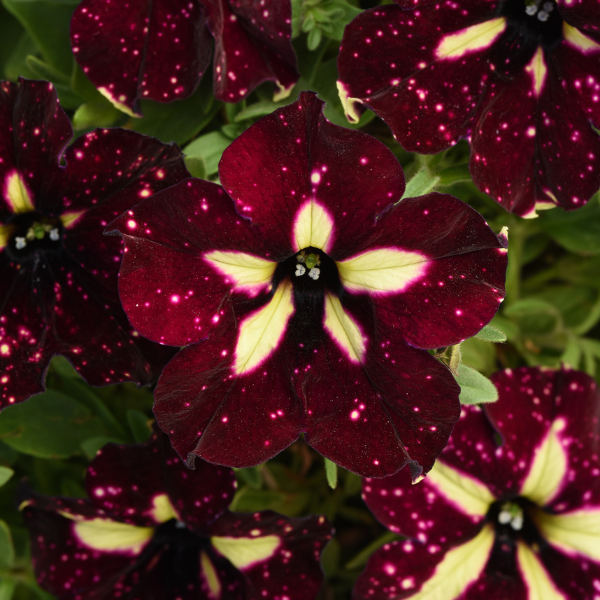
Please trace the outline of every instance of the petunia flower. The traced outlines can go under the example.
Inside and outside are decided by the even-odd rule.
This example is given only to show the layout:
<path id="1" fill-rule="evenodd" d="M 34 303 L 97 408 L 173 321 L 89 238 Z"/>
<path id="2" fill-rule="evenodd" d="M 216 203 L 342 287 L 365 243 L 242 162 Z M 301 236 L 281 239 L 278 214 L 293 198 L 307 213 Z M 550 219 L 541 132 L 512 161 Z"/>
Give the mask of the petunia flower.
<path id="1" fill-rule="evenodd" d="M 403 200 L 404 178 L 400 165 L 386 146 L 368 135 L 332 125 L 322 114 L 323 104 L 314 93 L 302 93 L 298 101 L 267 116 L 248 129 L 224 153 L 219 170 L 221 186 L 201 180 L 184 181 L 128 211 L 113 223 L 127 244 L 120 276 L 120 295 L 133 326 L 153 341 L 185 347 L 165 368 L 155 393 L 155 416 L 180 455 L 192 466 L 195 454 L 214 463 L 240 467 L 264 462 L 292 443 L 301 434 L 319 452 L 352 471 L 377 477 L 395 472 L 410 461 L 413 477 L 431 468 L 459 415 L 458 387 L 448 369 L 423 349 L 452 345 L 478 332 L 492 317 L 502 299 L 506 258 L 505 241 L 494 234 L 479 214 L 452 196 L 437 194 Z"/>
<path id="2" fill-rule="evenodd" d="M 471 141 L 470 170 L 476 184 L 509 211 L 525 217 L 535 216 L 535 210 L 559 205 L 568 210 L 582 207 L 600 186 L 600 138 L 594 127 L 600 126 L 600 12 L 597 0 L 395 0 L 396 4 L 367 10 L 346 27 L 338 62 L 340 94 L 350 120 L 357 120 L 363 105 L 370 108 L 389 125 L 398 141 L 408 150 L 426 154 L 440 152 L 465 137 Z"/>
<path id="3" fill-rule="evenodd" d="M 499 402 L 480 408 L 465 407 L 448 445 L 425 480 L 412 487 L 396 475 L 382 480 L 364 480 L 363 498 L 379 520 L 392 530 L 410 538 L 404 541 L 390 543 L 375 553 L 356 584 L 355 599 L 384 600 L 391 598 L 417 600 L 596 600 L 600 578 L 600 395 L 595 381 L 582 372 L 524 368 L 496 373 L 492 378 L 500 394 Z"/>
<path id="4" fill-rule="evenodd" d="M 55 498 L 29 493 L 21 504 L 31 539 L 33 563 L 39 584 L 62 600 L 226 600 L 312 600 L 318 592 L 324 578 L 319 564 L 321 551 L 333 533 L 325 517 L 289 518 L 267 510 L 251 514 L 237 514 L 227 511 L 237 485 L 232 470 L 199 461 L 195 472 L 186 469 L 163 434 L 155 434 L 145 445 L 106 445 L 88 467 L 86 486 L 89 499 Z"/>
<path id="5" fill-rule="evenodd" d="M 133 0 L 126 3 L 101 0 L 83 0 L 75 10 L 71 25 L 71 43 L 75 58 L 99 91 L 121 110 L 133 116 L 141 116 L 140 99 L 169 102 L 187 97 L 193 93 L 209 64 L 212 48 L 211 35 L 214 40 L 213 86 L 216 99 L 227 102 L 239 102 L 264 81 L 274 81 L 277 87 L 276 99 L 286 97 L 298 79 L 295 54 L 291 42 L 291 0 L 264 0 L 249 2 L 245 0 Z"/>
<path id="6" fill-rule="evenodd" d="M 95 130 L 66 147 L 72 136 L 72 129 L 68 118 L 60 107 L 53 86 L 47 82 L 21 80 L 19 85 L 0 81 L 0 269 L 3 277 L 0 297 L 0 408 L 23 400 L 43 390 L 44 375 L 52 355 L 66 356 L 85 379 L 94 386 L 123 381 L 150 382 L 153 369 L 160 368 L 172 353 L 140 338 L 129 324 L 118 299 L 117 277 L 122 251 L 122 244 L 102 235 L 104 226 L 122 212 L 149 195 L 189 176 L 179 150 L 174 146 L 125 130 Z"/>

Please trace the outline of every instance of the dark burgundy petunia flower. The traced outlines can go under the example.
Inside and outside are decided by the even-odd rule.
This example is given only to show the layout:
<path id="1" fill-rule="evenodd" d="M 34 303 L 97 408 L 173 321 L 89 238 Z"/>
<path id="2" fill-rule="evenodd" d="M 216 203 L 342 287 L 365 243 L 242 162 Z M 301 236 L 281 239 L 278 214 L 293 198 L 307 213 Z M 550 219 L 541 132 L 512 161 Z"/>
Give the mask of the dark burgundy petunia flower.
<path id="1" fill-rule="evenodd" d="M 305 432 L 305 440 L 318 451 L 352 471 L 377 477 L 393 473 L 410 461 L 413 477 L 431 468 L 459 415 L 458 388 L 449 371 L 425 350 L 456 343 L 477 333 L 492 317 L 502 299 L 507 250 L 478 213 L 452 196 L 437 194 L 402 200 L 404 177 L 399 163 L 384 145 L 368 135 L 332 125 L 322 114 L 323 104 L 313 93 L 302 93 L 298 101 L 267 116 L 245 132 L 225 152 L 218 171 L 223 187 L 200 180 L 187 180 L 127 212 L 114 223 L 126 242 L 126 253 L 120 276 L 120 299 L 139 333 L 164 344 L 189 345 L 166 366 L 155 393 L 155 415 L 180 455 L 193 465 L 194 453 L 211 462 L 239 467 L 257 464 L 274 456 Z"/>
<path id="2" fill-rule="evenodd" d="M 582 207 L 600 186 L 600 138 L 593 127 L 600 127 L 600 6 L 596 0 L 395 0 L 396 4 L 367 10 L 346 27 L 338 62 L 340 94 L 350 120 L 357 120 L 363 103 L 388 123 L 398 141 L 408 150 L 426 154 L 440 152 L 466 136 L 472 145 L 470 167 L 475 183 L 508 210 L 524 217 L 536 216 L 535 210 L 559 205 L 568 210 Z"/>
<path id="3" fill-rule="evenodd" d="M 407 541 L 390 543 L 376 552 L 356 584 L 355 599 L 468 600 L 597 600 L 600 582 L 600 394 L 595 381 L 582 372 L 525 368 L 497 373 L 492 377 L 500 395 L 499 401 L 481 408 L 465 407 L 446 448 L 425 480 L 412 487 L 396 475 L 382 480 L 364 480 L 363 497 L 377 518 L 391 530 L 409 537 Z"/>
<path id="4" fill-rule="evenodd" d="M 21 80 L 19 85 L 0 81 L 0 268 L 2 275 L 0 322 L 0 409 L 43 390 L 44 373 L 53 354 L 65 355 L 91 385 L 102 385 L 123 381 L 149 382 L 153 377 L 152 370 L 162 367 L 172 352 L 140 338 L 129 324 L 118 299 L 117 278 L 123 245 L 102 235 L 104 225 L 144 198 L 189 176 L 179 150 L 174 146 L 125 130 L 97 130 L 78 139 L 65 149 L 72 136 L 72 129 L 68 118 L 60 107 L 53 86 L 46 82 Z"/>
<path id="5" fill-rule="evenodd" d="M 126 3 L 101 0 L 83 0 L 75 11 L 71 26 L 71 43 L 76 60 L 101 93 L 120 109 L 133 116 L 141 116 L 139 100 L 144 98 L 166 103 L 188 97 L 196 88 L 209 63 L 212 50 L 211 35 L 215 42 L 213 73 L 214 93 L 218 100 L 238 103 L 263 81 L 274 81 L 278 89 L 275 99 L 286 97 L 298 78 L 295 53 L 291 44 L 291 0 L 131 0 Z"/>
<path id="6" fill-rule="evenodd" d="M 312 600 L 319 591 L 323 579 L 319 555 L 333 533 L 325 517 L 290 518 L 268 511 L 246 514 L 230 513 L 227 508 L 233 497 L 236 485 L 232 470 L 198 460 L 196 472 L 186 469 L 164 435 L 155 433 L 149 443 L 138 445 L 106 445 L 88 467 L 86 485 L 89 499 L 54 498 L 33 494 L 21 504 L 30 533 L 34 568 L 40 585 L 62 600 L 227 600 Z"/>

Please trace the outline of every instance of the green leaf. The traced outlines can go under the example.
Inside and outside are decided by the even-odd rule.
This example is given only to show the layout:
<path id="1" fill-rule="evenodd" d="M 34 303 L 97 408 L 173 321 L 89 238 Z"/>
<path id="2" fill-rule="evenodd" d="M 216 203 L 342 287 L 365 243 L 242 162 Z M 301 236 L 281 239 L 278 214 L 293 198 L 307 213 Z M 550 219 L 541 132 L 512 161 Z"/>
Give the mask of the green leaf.
<path id="1" fill-rule="evenodd" d="M 461 182 L 472 181 L 468 164 L 464 164 L 446 168 L 439 173 L 439 186 L 450 186 Z"/>
<path id="2" fill-rule="evenodd" d="M 327 481 L 330 488 L 335 489 L 337 485 L 338 474 L 337 467 L 336 463 L 335 463 L 328 459 L 329 458 L 324 457 L 325 465 L 325 469 Z"/>
<path id="3" fill-rule="evenodd" d="M 360 8 L 355 7 L 348 4 L 342 0 L 333 0 L 326 3 L 326 7 L 330 12 L 331 23 L 332 27 L 330 32 L 327 33 L 328 37 L 339 42 L 342 39 L 345 27 L 351 21 L 359 14 L 363 12 Z"/>
<path id="4" fill-rule="evenodd" d="M 14 47 L 12 52 L 4 65 L 4 71 L 6 78 L 12 81 L 17 81 L 19 76 L 34 79 L 35 75 L 29 68 L 26 63 L 26 57 L 37 51 L 35 44 L 27 32 L 23 32 L 17 43 Z"/>
<path id="5" fill-rule="evenodd" d="M 92 460 L 96 455 L 98 451 L 104 446 L 109 443 L 114 443 L 121 444 L 124 442 L 122 440 L 113 438 L 106 436 L 96 436 L 98 437 L 89 438 L 81 443 L 81 448 L 88 460 Z"/>
<path id="6" fill-rule="evenodd" d="M 590 255 L 600 254 L 600 195 L 595 195 L 583 208 L 568 212 L 559 207 L 542 213 L 537 220 L 538 224 L 559 244 L 570 251 Z"/>
<path id="7" fill-rule="evenodd" d="M 12 476 L 15 472 L 11 469 L 3 466 L 0 466 L 0 487 L 4 485 Z"/>
<path id="8" fill-rule="evenodd" d="M 24 32 L 18 21 L 0 4 L 0 68 L 7 63 Z M 0 71 L 0 77 L 2 76 Z"/>
<path id="9" fill-rule="evenodd" d="M 259 468 L 255 466 L 256 467 L 242 468 L 234 468 L 234 471 L 237 477 L 243 482 L 248 484 L 251 488 L 259 490 L 262 486 L 262 480 Z"/>
<path id="10" fill-rule="evenodd" d="M 231 140 L 220 132 L 212 132 L 201 136 L 186 146 L 183 151 L 186 156 L 191 157 L 200 157 L 204 159 L 206 166 L 206 172 L 207 176 L 212 176 L 218 172 L 218 164 L 225 149 L 231 144 Z"/>
<path id="11" fill-rule="evenodd" d="M 517 301 L 507 306 L 504 311 L 504 316 L 516 322 L 522 332 L 527 334 L 540 335 L 547 335 L 557 332 L 562 326 L 562 317 L 559 310 L 549 302 L 540 299 L 532 298 L 527 298 Z"/>
<path id="12" fill-rule="evenodd" d="M 498 399 L 498 391 L 492 382 L 487 378 L 468 366 L 461 364 L 458 368 L 458 375 L 455 379 L 462 389 L 459 397 L 461 404 L 474 404 L 496 402 Z"/>
<path id="13" fill-rule="evenodd" d="M 487 325 L 475 335 L 475 337 L 484 341 L 497 343 L 501 343 L 507 341 L 507 336 L 503 332 L 496 328 L 491 325 Z"/>
<path id="14" fill-rule="evenodd" d="M 327 580 L 336 575 L 340 568 L 341 552 L 341 548 L 337 539 L 333 538 L 324 548 L 321 555 L 321 564 Z"/>
<path id="15" fill-rule="evenodd" d="M 70 44 L 69 29 L 73 12 L 80 0 L 1 0 L 7 10 L 15 16 L 29 34 L 47 63 L 64 75 L 70 76 L 73 66 L 73 57 Z"/>
<path id="16" fill-rule="evenodd" d="M 313 27 L 309 32 L 307 38 L 307 47 L 312 51 L 316 49 L 319 45 L 321 41 L 322 35 L 322 30 L 318 27 Z"/>
<path id="17" fill-rule="evenodd" d="M 461 343 L 462 362 L 487 376 L 497 369 L 496 364 L 497 357 L 496 352 L 496 347 L 492 344 L 473 337 L 468 339 Z"/>
<path id="18" fill-rule="evenodd" d="M 285 502 L 286 498 L 286 494 L 280 491 L 266 490 L 254 490 L 249 487 L 243 487 L 236 493 L 229 509 L 236 512 L 253 512 L 277 508 Z"/>
<path id="19" fill-rule="evenodd" d="M 425 166 L 424 166 L 415 173 L 411 179 L 407 182 L 403 198 L 409 198 L 421 196 L 431 192 L 440 181 L 440 177 L 434 174 Z"/>
<path id="20" fill-rule="evenodd" d="M 10 578 L 3 578 L 0 582 L 0 600 L 9 600 L 13 599 L 13 594 L 17 584 L 17 580 Z"/>
<path id="21" fill-rule="evenodd" d="M 70 85 L 70 77 L 60 72 L 47 63 L 32 55 L 28 55 L 26 58 L 26 64 L 38 79 L 46 80 L 57 83 L 61 83 L 66 85 Z"/>
<path id="22" fill-rule="evenodd" d="M 360 552 L 350 561 L 345 565 L 345 569 L 350 571 L 364 567 L 373 553 L 382 546 L 391 542 L 403 539 L 402 537 L 390 531 L 387 531 L 371 543 Z"/>
<path id="23" fill-rule="evenodd" d="M 146 415 L 139 411 L 134 409 L 129 409 L 127 412 L 127 420 L 129 428 L 136 443 L 143 443 L 149 438 L 152 432 L 151 427 L 148 425 L 152 422 Z"/>
<path id="24" fill-rule="evenodd" d="M 164 104 L 148 100 L 142 100 L 141 105 L 144 118 L 131 118 L 130 124 L 131 128 L 140 133 L 155 137 L 166 143 L 173 142 L 181 145 L 196 136 L 213 118 L 222 104 L 214 100 L 209 74 L 205 74 L 198 89 L 189 98 Z"/>
<path id="25" fill-rule="evenodd" d="M 0 568 L 7 568 L 12 565 L 15 557 L 15 554 L 12 537 L 9 526 L 2 520 L 0 520 Z"/>
<path id="26" fill-rule="evenodd" d="M 196 178 L 203 179 L 208 179 L 207 171 L 206 162 L 203 157 L 199 156 L 189 156 L 184 158 L 185 165 L 191 176 Z"/>
<path id="27" fill-rule="evenodd" d="M 89 129 L 97 127 L 111 127 L 120 118 L 121 114 L 108 100 L 103 99 L 98 101 L 81 104 L 77 109 L 73 117 L 73 126 L 75 130 L 80 130 Z"/>
<path id="28" fill-rule="evenodd" d="M 282 107 L 287 103 L 283 102 L 278 102 L 278 103 L 268 100 L 262 100 L 249 106 L 241 111 L 235 116 L 234 121 L 239 122 L 268 115 L 278 108 Z"/>
<path id="29" fill-rule="evenodd" d="M 6 408 L 0 415 L 0 439 L 15 449 L 25 454 L 47 459 L 67 458 L 80 452 L 80 446 L 83 440 L 107 433 L 102 421 L 81 403 L 59 392 L 50 390 L 41 394 L 30 397 L 26 402 Z"/>

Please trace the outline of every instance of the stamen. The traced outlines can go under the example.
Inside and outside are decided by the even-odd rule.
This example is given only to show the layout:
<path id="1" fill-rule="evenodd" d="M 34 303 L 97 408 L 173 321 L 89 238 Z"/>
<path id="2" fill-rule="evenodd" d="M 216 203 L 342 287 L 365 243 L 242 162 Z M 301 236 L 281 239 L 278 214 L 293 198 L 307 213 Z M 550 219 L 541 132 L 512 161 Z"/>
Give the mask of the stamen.
<path id="1" fill-rule="evenodd" d="M 315 267 L 315 268 L 310 269 L 308 276 L 314 280 L 318 280 L 320 275 L 320 269 Z"/>
<path id="2" fill-rule="evenodd" d="M 187 526 L 184 522 L 177 520 L 175 524 L 175 527 L 178 529 L 186 529 L 187 527 Z"/>
<path id="3" fill-rule="evenodd" d="M 15 237 L 15 249 L 20 250 L 26 247 L 26 238 L 22 237 Z"/>
<path id="4" fill-rule="evenodd" d="M 538 10 L 538 6 L 534 4 L 527 5 L 525 11 L 527 15 L 532 16 L 536 14 Z"/>
<path id="5" fill-rule="evenodd" d="M 512 519 L 510 523 L 513 530 L 518 531 L 519 531 L 523 528 L 524 520 L 522 515 L 520 514 L 516 514 Z"/>
<path id="6" fill-rule="evenodd" d="M 297 276 L 301 276 L 305 274 L 306 270 L 306 268 L 301 264 L 297 264 L 296 267 L 295 275 Z"/>
<path id="7" fill-rule="evenodd" d="M 52 241 L 59 241 L 60 237 L 58 228 L 53 228 L 50 232 L 49 236 Z"/>
<path id="8" fill-rule="evenodd" d="M 549 13 L 543 10 L 537 14 L 537 16 L 538 20 L 542 22 L 546 22 L 549 18 L 550 17 Z"/>
<path id="9" fill-rule="evenodd" d="M 305 261 L 305 259 L 304 250 L 301 254 L 297 255 L 297 257 L 296 258 L 299 263 L 304 263 Z"/>
<path id="10" fill-rule="evenodd" d="M 509 510 L 502 510 L 498 515 L 498 522 L 503 525 L 505 525 L 511 522 L 512 518 L 512 516 Z"/>

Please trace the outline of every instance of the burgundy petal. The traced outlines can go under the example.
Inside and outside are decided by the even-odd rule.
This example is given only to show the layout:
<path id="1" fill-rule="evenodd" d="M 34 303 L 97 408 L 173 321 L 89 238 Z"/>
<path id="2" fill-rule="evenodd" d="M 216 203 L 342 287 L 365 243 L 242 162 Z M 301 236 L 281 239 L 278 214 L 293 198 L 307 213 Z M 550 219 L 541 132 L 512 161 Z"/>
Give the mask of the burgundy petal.
<path id="1" fill-rule="evenodd" d="M 198 2 L 186 0 L 136 0 L 126 3 L 107 3 L 101 0 L 84 0 L 75 11 L 71 25 L 71 43 L 75 57 L 85 73 L 105 96 L 120 107 L 141 116 L 139 99 L 145 98 L 163 102 L 169 102 L 189 96 L 195 89 L 209 62 L 211 49 L 210 39 Z"/>
<path id="2" fill-rule="evenodd" d="M 333 533 L 331 526 L 325 518 L 316 516 L 294 519 L 269 511 L 263 511 L 252 514 L 242 514 L 228 513 L 219 519 L 210 530 L 214 546 L 214 536 L 225 536 L 229 538 L 245 537 L 259 539 L 263 537 L 280 538 L 270 558 L 239 568 L 247 584 L 247 598 L 289 598 L 289 600 L 306 600 L 315 598 L 323 582 L 323 575 L 320 564 L 320 556 L 324 547 L 331 538 Z"/>
<path id="3" fill-rule="evenodd" d="M 564 512 L 588 505 L 600 505 L 600 487 L 597 483 L 600 466 L 598 451 L 600 440 L 600 395 L 596 383 L 586 374 L 576 371 L 543 371 L 532 368 L 524 368 L 514 371 L 503 371 L 494 375 L 493 380 L 498 388 L 500 396 L 498 403 L 487 407 L 486 412 L 491 422 L 501 435 L 503 443 L 497 459 L 505 477 L 496 483 L 506 486 L 505 490 L 518 488 L 532 465 L 534 453 L 555 423 L 560 420 L 562 428 L 557 435 L 567 458 L 567 471 L 556 496 L 551 499 L 550 508 L 556 512 Z M 530 411 L 533 417 L 525 420 L 515 417 L 525 411 Z"/>
<path id="4" fill-rule="evenodd" d="M 268 80 L 275 81 L 281 91 L 290 90 L 299 78 L 295 54 L 291 44 L 291 2 L 276 0 L 261 1 L 221 0 L 200 0 L 208 26 L 215 40 L 214 74 L 213 78 L 215 95 L 217 99 L 227 102 L 239 102 L 261 83 Z"/>
<path id="5" fill-rule="evenodd" d="M 334 224 L 332 247 L 337 260 L 347 257 L 356 247 L 356 239 L 364 236 L 376 226 L 375 217 L 401 198 L 404 191 L 404 177 L 399 163 L 390 151 L 378 141 L 364 133 L 338 127 L 330 123 L 323 115 L 323 104 L 314 93 L 303 92 L 296 103 L 278 110 L 262 119 L 233 142 L 225 151 L 219 167 L 219 176 L 226 191 L 235 201 L 240 214 L 249 218 L 269 238 L 271 252 L 276 260 L 287 258 L 292 254 L 294 220 L 301 206 L 313 198 L 329 212 Z M 268 187 L 256 183 L 268 179 Z"/>
<path id="6" fill-rule="evenodd" d="M 322 347 L 303 361 L 301 372 L 305 373 L 302 388 L 307 408 L 306 441 L 318 451 L 345 468 L 364 476 L 381 477 L 394 473 L 409 462 L 411 472 L 401 474 L 407 481 L 429 471 L 438 455 L 443 449 L 460 412 L 457 396 L 459 390 L 448 369 L 425 352 L 414 349 L 404 343 L 401 327 L 378 330 L 370 319 L 365 304 L 347 299 L 343 304 L 344 309 L 360 326 L 368 342 L 362 363 L 349 360 L 347 354 L 327 333 L 323 332 Z"/>
<path id="7" fill-rule="evenodd" d="M 504 296 L 504 277 L 507 261 L 507 253 L 502 240 L 491 231 L 484 219 L 467 205 L 451 196 L 434 193 L 426 196 L 404 200 L 378 220 L 378 228 L 363 242 L 366 247 L 383 247 L 398 246 L 405 251 L 418 251 L 430 260 L 424 275 L 398 294 L 372 296 L 379 318 L 390 330 L 400 326 L 401 333 L 410 344 L 423 348 L 437 348 L 457 343 L 472 336 L 491 320 Z"/>
<path id="8" fill-rule="evenodd" d="M 16 171 L 24 182 L 35 206 L 46 198 L 45 190 L 49 180 L 58 172 L 58 164 L 63 150 L 72 136 L 72 129 L 69 119 L 59 105 L 57 95 L 51 83 L 47 82 L 20 79 L 18 85 L 8 82 L 0 82 L 0 194 L 2 198 L 0 205 L 0 221 L 4 223 L 14 210 L 9 203 L 6 188 L 7 178 Z M 54 198 L 49 207 L 55 216 L 60 206 L 59 198 Z"/>
<path id="9" fill-rule="evenodd" d="M 165 344 L 184 345 L 204 339 L 219 321 L 219 313 L 232 287 L 231 281 L 219 274 L 202 256 L 208 251 L 224 250 L 248 253 L 266 259 L 271 258 L 256 230 L 250 227 L 248 222 L 236 213 L 233 204 L 220 186 L 197 179 L 190 179 L 149 199 L 125 214 L 113 224 L 123 236 L 126 248 L 119 283 L 122 304 L 135 327 L 145 336 Z"/>
<path id="10" fill-rule="evenodd" d="M 248 467 L 264 462 L 291 444 L 305 428 L 304 408 L 293 390 L 293 359 L 295 348 L 290 347 L 287 337 L 282 341 L 283 347 L 274 352 L 266 361 L 249 373 L 237 375 L 232 370 L 237 333 L 236 320 L 229 309 L 223 316 L 219 330 L 206 341 L 182 350 L 165 368 L 159 380 L 155 393 L 154 413 L 161 428 L 169 435 L 174 448 L 189 464 L 194 465 L 195 455 L 212 462 L 238 467 Z"/>
<path id="11" fill-rule="evenodd" d="M 557 0 L 560 12 L 567 23 L 580 30 L 586 35 L 600 43 L 600 23 L 597 22 L 597 13 L 595 4 L 587 0 Z"/>

